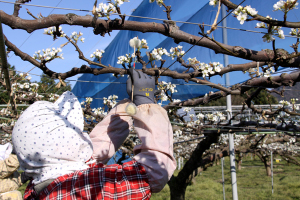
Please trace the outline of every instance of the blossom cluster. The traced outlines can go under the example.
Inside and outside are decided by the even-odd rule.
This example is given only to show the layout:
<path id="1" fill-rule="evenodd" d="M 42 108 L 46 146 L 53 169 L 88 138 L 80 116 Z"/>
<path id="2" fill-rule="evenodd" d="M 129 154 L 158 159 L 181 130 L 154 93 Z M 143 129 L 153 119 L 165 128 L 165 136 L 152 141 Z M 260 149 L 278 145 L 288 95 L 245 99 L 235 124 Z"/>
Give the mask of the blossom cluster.
<path id="1" fill-rule="evenodd" d="M 79 39 L 83 44 L 85 39 L 86 38 L 80 37 L 84 34 L 82 32 L 78 32 L 78 34 L 75 30 L 71 35 L 70 38 L 74 40 L 76 44 L 77 43 Z"/>
<path id="2" fill-rule="evenodd" d="M 107 115 L 107 111 L 106 113 L 100 106 L 100 108 L 96 108 L 92 109 L 93 113 L 97 115 Z"/>
<path id="3" fill-rule="evenodd" d="M 38 98 L 38 99 L 42 100 L 45 96 L 39 94 L 35 92 L 31 92 L 27 93 L 19 94 L 19 97 L 23 98 L 34 97 Z M 23 102 L 21 101 L 20 101 L 21 103 Z"/>
<path id="4" fill-rule="evenodd" d="M 215 112 L 213 113 L 209 113 L 205 115 L 205 119 L 206 119 L 211 122 L 218 122 L 226 120 L 226 119 L 225 115 L 221 112 Z"/>
<path id="5" fill-rule="evenodd" d="M 26 82 L 24 83 L 14 83 L 12 84 L 12 88 L 13 92 L 20 90 L 20 89 L 33 92 L 37 92 L 37 90 L 39 86 L 37 83 L 32 83 Z"/>
<path id="6" fill-rule="evenodd" d="M 117 101 L 116 101 L 118 97 L 117 95 L 110 95 L 108 98 L 104 97 L 103 98 L 103 104 L 108 106 L 109 108 L 113 108 L 117 103 Z M 103 109 L 105 108 L 98 107 L 100 108 L 96 108 L 92 109 L 92 112 L 97 115 L 107 115 L 107 112 Z M 93 100 L 93 98 L 89 97 L 87 97 L 84 102 L 83 100 L 81 103 L 81 105 L 87 105 L 91 104 L 91 103 Z M 86 116 L 88 120 L 89 119 L 94 120 L 95 118 L 91 116 Z"/>
<path id="7" fill-rule="evenodd" d="M 291 101 L 292 105 L 293 104 L 297 103 L 295 102 L 299 100 L 298 98 L 292 98 Z"/>
<path id="8" fill-rule="evenodd" d="M 107 17 L 109 20 L 109 17 L 111 13 L 115 13 L 117 12 L 116 8 L 120 6 L 125 2 L 130 2 L 127 0 L 114 0 L 114 2 L 113 2 L 110 0 L 108 4 L 102 3 L 99 4 L 95 11 L 97 12 L 99 17 Z"/>
<path id="9" fill-rule="evenodd" d="M 49 101 L 56 101 L 59 97 L 59 95 L 58 94 L 50 93 L 49 96 Z"/>
<path id="10" fill-rule="evenodd" d="M 298 28 L 292 28 L 290 34 L 290 35 L 300 37 L 300 32 Z"/>
<path id="11" fill-rule="evenodd" d="M 93 98 L 89 97 L 86 98 L 86 103 L 89 104 L 93 101 Z"/>
<path id="12" fill-rule="evenodd" d="M 298 154 L 300 149 L 299 144 L 297 144 L 297 141 L 295 137 L 290 137 L 289 140 L 282 143 L 278 142 L 266 144 L 265 141 L 265 140 L 256 147 L 264 152 L 264 156 L 266 156 L 270 155 L 270 152 L 273 151 L 285 151 L 291 153 L 292 155 L 294 154 Z M 275 134 L 273 135 L 268 136 L 270 137 L 279 137 L 284 136 L 281 134 Z"/>
<path id="13" fill-rule="evenodd" d="M 57 58 L 64 59 L 63 56 L 63 54 L 58 55 L 59 52 L 62 52 L 62 49 L 60 48 L 55 49 L 54 46 L 51 50 L 51 48 L 47 48 L 45 51 L 44 48 L 41 52 L 41 50 L 36 51 L 32 58 L 39 60 L 43 60 L 48 61 L 52 59 Z"/>
<path id="14" fill-rule="evenodd" d="M 259 22 L 258 24 L 257 22 L 256 28 L 264 28 L 268 30 L 268 34 L 267 32 L 263 37 L 263 41 L 268 43 L 275 40 L 274 36 L 276 36 L 282 39 L 286 39 L 283 31 L 280 26 L 272 26 L 270 29 L 269 25 L 263 22 Z M 233 13 L 240 22 L 240 24 L 244 24 L 244 22 L 248 19 L 249 15 L 253 17 L 258 13 L 254 7 L 253 9 L 250 5 L 244 7 L 240 5 L 233 12 Z M 274 11 L 280 10 L 284 12 L 285 14 L 289 11 L 293 9 L 297 9 L 298 4 L 297 0 L 289 0 L 283 1 L 285 0 L 280 0 L 275 4 L 273 5 Z M 210 0 L 209 5 L 214 6 L 216 6 L 219 1 L 217 0 Z M 295 30 L 297 29 L 292 29 L 290 33 L 292 35 L 300 36 L 299 35 L 299 33 Z M 273 19 L 269 16 L 266 16 L 267 19 Z"/>
<path id="15" fill-rule="evenodd" d="M 147 53 L 147 54 L 149 61 L 157 60 L 157 61 L 161 60 L 163 55 L 170 56 L 170 55 L 166 49 L 164 48 L 165 49 L 161 48 L 157 48 L 159 49 L 154 48 L 151 53 Z"/>
<path id="16" fill-rule="evenodd" d="M 171 47 L 170 49 L 170 53 L 164 48 L 154 48 L 151 53 L 147 52 L 147 54 L 149 61 L 157 60 L 157 61 L 162 59 L 162 56 L 165 55 L 172 58 L 172 60 L 176 57 L 183 56 L 185 53 L 186 52 L 182 50 L 183 47 L 179 45 L 176 47 Z"/>
<path id="17" fill-rule="evenodd" d="M 209 5 L 214 6 L 216 6 L 219 2 L 219 0 L 209 0 Z"/>
<path id="18" fill-rule="evenodd" d="M 263 72 L 259 72 L 259 69 L 255 68 L 251 68 L 243 73 L 248 72 L 252 78 L 253 75 L 256 75 L 258 77 L 270 77 L 272 73 L 276 72 L 275 71 L 274 67 L 271 67 L 267 69 Z"/>
<path id="19" fill-rule="evenodd" d="M 160 81 L 162 82 L 159 82 L 157 87 L 159 91 L 160 90 L 170 91 L 171 93 L 175 93 L 178 91 L 174 88 L 176 88 L 176 85 L 171 83 L 171 82 L 168 83 L 164 81 Z"/>
<path id="20" fill-rule="evenodd" d="M 159 95 L 159 100 L 160 98 L 161 102 L 166 101 L 170 100 L 169 99 L 167 95 L 165 95 L 169 93 L 167 92 L 171 92 L 171 96 L 174 92 L 175 93 L 178 91 L 174 88 L 176 88 L 176 85 L 171 83 L 171 82 L 168 83 L 164 81 L 162 81 L 158 83 L 157 88 L 157 89 L 161 91 Z M 174 99 L 173 102 L 178 102 L 178 100 Z"/>
<path id="21" fill-rule="evenodd" d="M 238 21 L 240 21 L 240 24 L 244 24 L 244 22 L 248 19 L 248 15 L 253 16 L 254 16 L 258 13 L 255 8 L 253 8 L 249 5 L 244 7 L 240 5 L 240 6 L 233 11 L 233 13 L 237 18 Z"/>
<path id="22" fill-rule="evenodd" d="M 2 108 L 0 111 L 0 115 L 3 115 L 8 116 L 12 113 L 11 112 L 10 110 L 6 108 Z"/>
<path id="23" fill-rule="evenodd" d="M 224 68 L 223 64 L 221 64 L 218 62 L 213 62 L 208 64 L 204 63 L 200 63 L 199 68 L 201 70 L 203 78 L 204 77 L 206 77 L 214 74 L 219 72 Z"/>
<path id="24" fill-rule="evenodd" d="M 272 26 L 270 30 L 269 28 L 269 25 L 263 22 L 261 22 L 256 24 L 256 28 L 263 28 L 268 29 L 268 33 L 263 36 L 263 40 L 264 42 L 268 42 L 268 43 L 275 40 L 275 38 L 273 36 L 275 35 L 281 39 L 285 39 L 285 36 L 283 30 L 281 28 L 283 27 L 277 26 Z M 271 19 L 273 19 L 269 16 L 268 16 L 265 18 Z"/>
<path id="25" fill-rule="evenodd" d="M 186 52 L 182 50 L 183 47 L 179 45 L 176 47 L 171 47 L 170 51 L 170 55 L 169 56 L 173 59 L 176 57 L 183 56 L 185 53 Z"/>
<path id="26" fill-rule="evenodd" d="M 90 55 L 90 58 L 94 58 L 94 57 L 98 59 L 99 61 L 102 57 L 102 54 L 106 52 L 104 50 L 100 50 L 96 49 L 95 53 L 94 51 L 93 54 Z"/>
<path id="27" fill-rule="evenodd" d="M 163 0 L 149 0 L 149 3 L 152 3 L 156 1 L 157 5 L 159 5 L 161 7 L 164 2 Z"/>
<path id="28" fill-rule="evenodd" d="M 22 73 L 17 74 L 21 77 L 22 77 L 22 80 L 25 79 L 29 81 L 31 80 L 31 76 L 26 73 L 24 74 Z"/>
<path id="29" fill-rule="evenodd" d="M 196 57 L 194 58 L 188 58 L 188 60 L 189 64 L 194 65 L 198 70 L 202 72 L 202 76 L 205 77 L 207 77 L 214 74 L 219 72 L 224 68 L 223 64 L 222 64 L 218 62 L 213 62 L 208 64 L 206 63 L 202 63 L 199 61 L 198 61 Z"/>
<path id="30" fill-rule="evenodd" d="M 52 27 L 50 27 L 46 29 L 44 29 L 44 34 L 53 36 L 53 33 L 56 32 L 56 27 L 54 26 Z M 59 32 L 61 33 L 60 37 L 64 37 L 66 34 L 62 31 L 62 27 L 60 25 L 59 28 Z"/>
<path id="31" fill-rule="evenodd" d="M 270 77 L 272 73 L 276 72 L 275 71 L 274 67 L 271 67 L 267 69 L 263 74 L 264 77 Z"/>
<path id="32" fill-rule="evenodd" d="M 146 52 L 146 53 L 148 57 L 149 61 L 160 60 L 161 60 L 163 55 L 165 55 L 172 58 L 173 59 L 176 57 L 183 56 L 185 53 L 186 52 L 182 50 L 183 47 L 179 45 L 176 47 L 171 47 L 170 51 L 169 53 L 166 49 L 160 48 L 155 48 L 151 51 L 153 52 Z M 141 40 L 136 37 L 132 38 L 129 43 L 131 47 L 135 48 L 138 50 L 140 50 L 142 48 L 148 49 L 149 48 L 146 40 L 144 39 Z M 123 55 L 118 57 L 117 65 L 118 64 L 132 63 L 134 57 L 136 57 L 135 53 L 131 54 L 126 54 L 124 57 Z"/>
<path id="33" fill-rule="evenodd" d="M 104 97 L 103 100 L 103 104 L 108 106 L 112 108 L 117 104 L 117 102 L 118 96 L 116 95 L 112 95 L 108 96 L 108 98 Z"/>
<path id="34" fill-rule="evenodd" d="M 189 159 L 190 157 L 191 152 L 193 152 L 197 145 L 197 140 L 194 141 L 196 142 L 190 143 L 187 146 L 185 143 L 175 144 L 174 149 L 174 157 L 176 158 L 180 157 L 184 157 L 185 159 Z M 173 133 L 173 139 L 174 143 L 179 142 L 186 141 L 192 139 L 196 138 L 194 137 L 199 137 L 199 135 L 195 136 L 188 133 L 183 133 L 183 131 L 181 130 L 175 130 Z"/>
<path id="35" fill-rule="evenodd" d="M 118 59 L 117 64 L 121 64 L 130 63 L 132 62 L 132 58 L 136 56 L 133 54 L 131 56 L 130 52 L 129 54 L 127 54 L 124 56 L 119 56 Z"/>
<path id="36" fill-rule="evenodd" d="M 275 4 L 273 6 L 274 11 L 276 11 L 280 10 L 284 12 L 285 13 L 286 13 L 291 10 L 293 9 L 297 9 L 298 4 L 297 0 L 290 0 L 282 1 L 284 0 L 280 0 Z"/>
<path id="37" fill-rule="evenodd" d="M 290 121 L 296 125 L 298 124 L 300 120 L 300 116 L 294 116 L 289 114 L 284 111 L 280 111 L 276 118 L 276 122 L 279 122 L 283 120 L 288 121 Z M 295 104 L 298 99 L 296 98 L 292 98 L 290 102 L 285 100 L 282 100 L 278 102 L 286 109 L 293 112 L 298 111 L 300 110 L 299 104 Z"/>
<path id="38" fill-rule="evenodd" d="M 278 102 L 284 106 L 290 106 L 290 102 L 288 101 L 282 100 Z"/>
<path id="39" fill-rule="evenodd" d="M 134 48 L 139 51 L 142 48 L 148 49 L 147 42 L 145 39 L 140 40 L 140 39 L 137 38 L 139 37 L 135 37 L 133 38 L 129 41 L 129 45 L 133 48 Z M 135 52 L 132 54 L 126 54 L 124 57 L 123 55 L 118 57 L 118 59 L 117 64 L 121 64 L 130 63 L 134 60 L 132 59 L 136 57 Z"/>
<path id="40" fill-rule="evenodd" d="M 114 5 L 111 3 L 106 4 L 104 3 L 100 3 L 96 9 L 96 13 L 97 12 L 99 17 L 102 17 L 106 16 L 108 19 L 110 15 L 109 13 L 116 13 L 116 9 Z"/>

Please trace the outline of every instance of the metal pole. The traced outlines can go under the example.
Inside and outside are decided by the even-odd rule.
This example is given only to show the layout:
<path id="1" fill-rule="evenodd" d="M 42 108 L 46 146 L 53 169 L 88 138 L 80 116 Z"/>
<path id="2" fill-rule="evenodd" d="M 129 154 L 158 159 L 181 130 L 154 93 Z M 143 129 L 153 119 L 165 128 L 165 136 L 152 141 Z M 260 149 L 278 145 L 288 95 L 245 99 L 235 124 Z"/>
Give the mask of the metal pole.
<path id="1" fill-rule="evenodd" d="M 271 153 L 271 172 L 272 186 L 272 195 L 273 193 L 273 161 L 272 150 Z"/>
<path id="2" fill-rule="evenodd" d="M 223 200 L 227 199 L 225 197 L 225 188 L 224 173 L 224 168 L 223 170 L 224 166 L 224 157 L 221 158 L 222 172 L 222 178 L 223 192 Z"/>
<path id="3" fill-rule="evenodd" d="M 229 133 L 229 142 L 230 162 L 230 168 L 231 176 L 232 188 L 232 192 L 233 200 L 238 200 L 237 188 L 236 175 L 235 161 L 234 148 L 234 143 L 233 134 Z M 228 112 L 228 119 L 230 119 L 232 115 L 231 114 L 232 110 L 231 105 L 231 95 L 227 95 L 226 98 L 226 105 Z M 222 22 L 223 27 L 225 27 L 227 26 L 226 17 L 226 9 L 224 5 L 222 3 L 222 18 L 224 19 Z M 227 37 L 227 29 L 224 28 L 223 31 L 223 42 L 224 44 L 228 44 Z M 225 83 L 226 87 L 229 87 L 230 85 L 230 80 L 229 75 L 227 72 L 225 75 Z M 224 64 L 225 68 L 229 63 L 228 59 L 228 55 L 224 55 Z"/>
<path id="4" fill-rule="evenodd" d="M 9 94 L 10 98 L 11 106 L 13 111 L 15 115 L 17 115 L 17 111 L 15 101 L 12 92 L 11 85 L 9 77 L 9 73 L 8 68 L 6 52 L 5 47 L 3 32 L 2 27 L 1 16 L 0 18 L 0 53 L 2 68 L 1 72 L 4 73 L 5 82 L 6 84 L 6 88 Z"/>
<path id="5" fill-rule="evenodd" d="M 236 173 L 235 160 L 234 143 L 234 138 L 233 134 L 229 133 L 229 144 L 230 160 L 230 168 L 231 176 L 232 188 L 232 192 L 233 200 L 238 200 L 237 187 Z"/>
<path id="6" fill-rule="evenodd" d="M 230 114 L 230 118 L 231 116 L 232 109 L 231 102 L 231 95 L 227 95 L 226 98 L 226 107 Z M 222 20 L 223 26 L 224 27 L 228 26 L 227 25 L 227 22 L 225 16 L 226 18 L 226 9 L 224 5 L 222 3 L 222 18 L 224 18 L 223 22 Z M 223 33 L 223 42 L 224 44 L 228 44 L 227 37 L 227 29 L 225 28 L 222 29 Z M 230 86 L 230 80 L 229 73 L 226 73 L 225 76 L 225 86 L 228 87 Z M 224 67 L 228 66 L 229 62 L 228 59 L 228 55 L 225 55 L 224 53 Z"/>

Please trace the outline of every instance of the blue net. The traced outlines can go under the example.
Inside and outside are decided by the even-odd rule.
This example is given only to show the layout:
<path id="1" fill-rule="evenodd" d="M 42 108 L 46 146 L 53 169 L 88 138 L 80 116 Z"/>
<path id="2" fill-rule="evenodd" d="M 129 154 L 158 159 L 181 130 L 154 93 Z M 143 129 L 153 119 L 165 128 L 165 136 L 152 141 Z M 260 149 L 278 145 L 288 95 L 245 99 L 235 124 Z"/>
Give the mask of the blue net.
<path id="1" fill-rule="evenodd" d="M 114 94 L 118 95 L 119 99 L 127 98 L 126 85 L 127 76 L 117 78 L 109 74 L 96 75 L 88 74 L 84 74 L 79 78 L 72 91 L 82 102 L 86 97 L 99 98 L 101 99 L 93 101 L 91 107 L 98 107 L 103 106 L 101 98 Z M 149 48 L 147 51 L 151 51 L 155 48 L 163 47 L 169 51 L 171 47 L 175 47 L 179 45 L 183 46 L 183 50 L 187 51 L 192 45 L 185 43 L 176 44 L 173 39 L 157 33 L 143 33 L 135 31 L 126 31 L 120 31 L 111 43 L 106 48 L 101 61 L 103 64 L 121 68 L 123 67 L 117 64 L 118 57 L 129 53 L 133 53 L 133 49 L 129 45 L 129 40 L 135 37 L 147 40 Z M 228 45 L 239 46 L 259 51 L 263 49 L 272 49 L 272 43 L 263 42 L 262 36 L 265 34 L 259 33 L 249 31 L 258 31 L 265 32 L 268 30 L 255 28 L 257 21 L 246 22 L 242 25 L 231 13 L 227 18 L 227 26 L 235 29 L 227 29 L 227 35 Z M 211 25 L 214 21 L 217 11 L 217 6 L 215 7 L 208 5 L 208 0 L 202 1 L 189 0 L 179 1 L 165 0 L 165 5 L 172 5 L 171 20 L 182 21 Z M 161 76 L 158 81 L 172 82 L 177 85 L 178 92 L 173 94 L 173 98 L 183 100 L 202 96 L 210 91 L 217 91 L 208 86 L 197 84 L 193 82 L 185 82 L 184 80 Z M 201 62 L 209 63 L 210 62 L 219 62 L 224 64 L 224 56 L 204 47 L 195 46 L 183 57 L 186 62 L 189 57 L 193 58 L 195 57 Z M 264 16 L 268 15 L 279 20 L 283 20 L 283 12 L 279 11 L 273 12 L 273 5 L 276 1 L 270 0 L 259 1 L 255 0 L 247 0 L 242 6 L 250 5 L 257 10 L 260 15 Z M 160 7 L 155 3 L 150 4 L 148 0 L 144 0 L 132 14 L 136 16 L 153 17 L 162 19 L 166 19 L 166 14 L 163 7 Z M 284 40 L 276 38 L 276 48 L 283 48 L 291 52 L 294 50 L 288 46 L 296 42 L 295 38 L 286 37 Z M 177 23 L 176 24 L 181 30 L 194 35 L 199 35 L 200 29 L 198 25 Z M 235 84 L 249 79 L 248 75 L 241 72 L 230 72 L 230 85 Z M 174 60 L 168 57 L 162 57 L 166 60 L 164 67 L 172 65 L 169 69 L 181 72 L 187 70 L 178 63 L 173 64 Z M 222 28 L 218 28 L 209 36 L 214 38 L 217 42 L 223 42 L 223 33 Z M 288 21 L 298 22 L 300 18 L 300 13 L 293 10 L 288 13 Z M 251 61 L 229 56 L 229 64 L 240 64 L 249 62 Z M 225 85 L 225 78 L 220 76 L 214 76 L 208 80 L 214 83 Z M 148 22 L 163 23 L 162 21 L 131 17 L 127 20 Z M 146 50 L 142 50 L 141 52 L 145 61 L 147 61 Z M 285 35 L 289 34 L 290 29 L 283 28 Z M 233 3 L 239 4 L 242 0 L 232 0 Z M 136 64 L 137 69 L 141 68 L 141 64 Z M 205 26 L 205 31 L 209 30 L 210 26 Z M 160 67 L 160 62 L 156 61 L 156 65 Z M 218 22 L 222 19 L 220 14 Z M 218 26 L 222 26 L 221 22 Z"/>

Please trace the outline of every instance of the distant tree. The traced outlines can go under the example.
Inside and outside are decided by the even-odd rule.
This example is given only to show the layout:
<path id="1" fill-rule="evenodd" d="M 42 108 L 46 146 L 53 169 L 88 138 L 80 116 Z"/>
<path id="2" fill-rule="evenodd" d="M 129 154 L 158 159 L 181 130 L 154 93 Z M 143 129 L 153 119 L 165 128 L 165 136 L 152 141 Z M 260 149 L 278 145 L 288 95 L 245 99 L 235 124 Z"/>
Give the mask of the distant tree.
<path id="1" fill-rule="evenodd" d="M 257 96 L 253 98 L 252 102 L 256 105 L 273 104 L 278 104 L 278 102 L 277 98 L 272 95 L 265 90 L 262 90 Z M 232 95 L 231 97 L 231 101 L 232 105 L 242 105 L 245 100 L 246 98 L 247 100 L 247 95 L 245 94 L 241 96 L 239 95 Z M 226 97 L 222 97 L 222 98 L 216 100 L 212 100 L 212 101 L 204 105 L 205 106 L 226 106 Z M 252 89 L 247 92 L 249 95 L 256 90 L 254 89 Z"/>
<path id="2" fill-rule="evenodd" d="M 277 98 L 272 95 L 266 90 L 262 90 L 257 96 L 252 99 L 252 101 L 255 105 L 272 104 L 278 104 L 278 102 Z M 255 91 L 255 89 L 253 88 L 251 89 L 247 92 L 249 95 Z M 245 93 L 243 96 L 246 97 Z"/>
<path id="3" fill-rule="evenodd" d="M 10 98 L 5 86 L 2 84 L 0 84 L 0 104 L 6 104 L 8 103 Z M 8 64 L 8 68 L 10 72 L 10 76 L 15 76 L 16 72 L 15 70 L 15 66 L 10 66 L 12 65 Z M 2 77 L 0 79 L 5 82 L 3 72 L 0 76 Z M 0 61 L 1 73 L 2 71 L 2 64 Z M 0 60 L 1 62 L 1 57 Z"/>
<path id="4" fill-rule="evenodd" d="M 66 86 L 62 86 L 59 88 L 56 87 L 57 83 L 54 79 L 52 79 L 47 75 L 43 73 L 39 82 L 37 82 L 39 85 L 38 93 L 55 93 L 60 95 L 64 92 L 67 91 L 71 91 L 71 86 L 69 82 L 65 82 L 66 84 Z"/>

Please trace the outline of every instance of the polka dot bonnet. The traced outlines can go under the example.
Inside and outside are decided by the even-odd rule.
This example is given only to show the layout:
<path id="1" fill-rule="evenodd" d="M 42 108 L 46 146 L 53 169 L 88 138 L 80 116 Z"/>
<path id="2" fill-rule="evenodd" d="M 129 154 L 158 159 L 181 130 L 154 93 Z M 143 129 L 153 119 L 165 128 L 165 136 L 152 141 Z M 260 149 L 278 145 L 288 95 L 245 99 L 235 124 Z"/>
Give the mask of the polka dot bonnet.
<path id="1" fill-rule="evenodd" d="M 68 91 L 61 95 L 59 99 L 54 103 L 46 101 L 37 101 L 26 109 L 15 124 L 12 135 L 13 146 L 19 160 L 21 168 L 25 171 L 26 175 L 33 178 L 33 183 L 37 184 L 48 179 L 54 179 L 62 175 L 89 167 L 84 163 L 91 158 L 93 151 L 92 143 L 87 133 L 83 132 L 84 119 L 80 103 L 74 94 Z"/>

